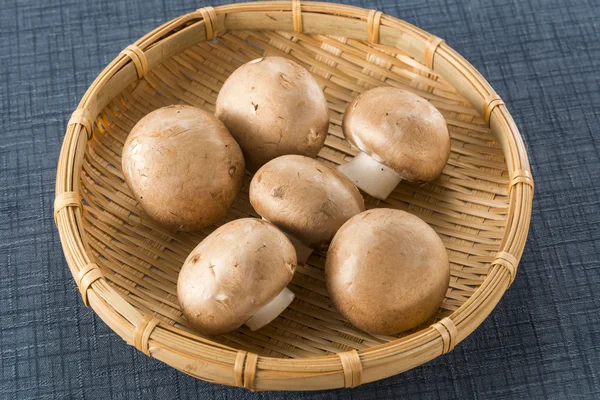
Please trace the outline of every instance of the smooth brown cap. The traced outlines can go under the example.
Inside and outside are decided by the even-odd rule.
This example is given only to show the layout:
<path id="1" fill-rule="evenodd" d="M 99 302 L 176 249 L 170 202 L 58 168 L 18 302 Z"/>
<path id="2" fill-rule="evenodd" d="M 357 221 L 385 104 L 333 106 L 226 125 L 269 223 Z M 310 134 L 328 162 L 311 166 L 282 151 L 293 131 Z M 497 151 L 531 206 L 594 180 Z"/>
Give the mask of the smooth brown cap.
<path id="1" fill-rule="evenodd" d="M 373 209 L 362 213 L 352 218 L 341 227 L 329 247 L 325 271 L 327 287 L 332 301 L 343 316 L 360 329 L 375 334 L 395 334 L 417 326 L 432 316 L 438 309 L 446 294 L 449 283 L 449 262 L 444 244 L 432 228 L 419 218 L 404 211 L 389 209 Z"/>
<path id="2" fill-rule="evenodd" d="M 315 80 L 306 69 L 291 60 L 280 57 L 265 57 L 247 63 L 236 70 L 225 82 L 218 95 L 216 106 L 216 116 L 223 121 L 240 145 L 245 157 L 248 170 L 255 171 L 269 160 L 285 154 L 297 154 L 315 157 L 323 146 L 328 130 L 329 119 L 328 108 L 323 92 Z"/>
<path id="3" fill-rule="evenodd" d="M 242 187 L 244 172 L 244 158 L 239 146 L 222 123 L 210 113 L 194 107 L 177 105 L 161 108 L 146 115 L 134 127 L 128 137 L 122 152 L 122 168 L 125 179 L 134 196 L 149 217 L 167 228 L 188 231 L 199 230 L 216 222 L 223 218 Z"/>
<path id="4" fill-rule="evenodd" d="M 217 334 L 234 330 L 241 326 L 258 310 L 280 293 L 292 279 L 296 266 L 296 254 L 293 246 L 287 237 L 272 224 L 256 218 L 246 218 L 232 221 L 220 227 L 207 237 L 190 253 L 183 266 L 179 275 L 177 289 L 178 297 L 183 313 L 191 324 L 200 331 L 207 334 Z"/>
<path id="5" fill-rule="evenodd" d="M 343 121 L 343 129 L 346 139 L 377 161 L 393 169 L 405 180 L 412 182 L 427 182 L 435 179 L 440 175 L 449 158 L 450 150 L 450 139 L 445 119 L 439 111 L 425 99 L 408 91 L 390 87 L 380 87 L 363 92 L 347 106 Z"/>
<path id="6" fill-rule="evenodd" d="M 287 155 L 271 160 L 257 171 L 250 184 L 250 201 L 257 213 L 297 239 L 310 248 L 316 248 L 330 241 L 338 230 L 348 219 L 364 210 L 364 201 L 359 191 L 346 176 L 334 169 L 312 158 L 295 155 Z"/>

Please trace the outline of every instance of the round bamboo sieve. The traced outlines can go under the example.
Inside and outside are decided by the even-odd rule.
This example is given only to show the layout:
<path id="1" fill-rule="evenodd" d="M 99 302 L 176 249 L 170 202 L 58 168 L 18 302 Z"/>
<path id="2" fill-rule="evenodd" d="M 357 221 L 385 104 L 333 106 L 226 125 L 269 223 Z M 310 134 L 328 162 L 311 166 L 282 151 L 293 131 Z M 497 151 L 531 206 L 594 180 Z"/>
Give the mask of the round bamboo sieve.
<path id="1" fill-rule="evenodd" d="M 513 281 L 526 239 L 532 206 L 533 182 L 524 143 L 504 103 L 480 74 L 442 40 L 407 23 L 375 11 L 334 4 L 292 1 L 288 2 L 258 2 L 204 8 L 175 19 L 154 30 L 121 52 L 91 84 L 69 122 L 59 160 L 56 185 L 55 218 L 67 262 L 84 300 L 125 341 L 148 355 L 203 380 L 255 390 L 313 390 L 356 386 L 403 372 L 451 350 L 484 320 Z M 216 227 L 194 234 L 163 231 L 146 218 L 122 179 L 120 152 L 129 131 L 143 115 L 168 104 L 188 104 L 213 110 L 217 94 L 225 79 L 241 64 L 267 54 L 292 58 L 311 72 L 325 92 L 331 115 L 329 134 L 318 159 L 334 165 L 345 163 L 358 152 L 345 141 L 340 126 L 346 104 L 361 92 L 382 84 L 407 89 L 429 100 L 446 118 L 452 138 L 452 155 L 440 179 L 422 186 L 401 183 L 385 202 L 366 197 L 368 208 L 389 207 L 407 210 L 428 222 L 443 239 L 449 254 L 452 278 L 447 295 L 435 319 L 412 331 L 395 337 L 365 334 L 346 322 L 330 303 L 323 279 L 325 252 L 315 252 L 306 265 L 300 265 L 290 286 L 297 298 L 275 321 L 255 333 L 243 328 L 226 335 L 205 338 L 190 330 L 180 311 L 176 295 L 177 274 L 188 252 Z M 244 189 L 223 223 L 235 218 L 257 216 L 248 201 L 248 175 Z"/>

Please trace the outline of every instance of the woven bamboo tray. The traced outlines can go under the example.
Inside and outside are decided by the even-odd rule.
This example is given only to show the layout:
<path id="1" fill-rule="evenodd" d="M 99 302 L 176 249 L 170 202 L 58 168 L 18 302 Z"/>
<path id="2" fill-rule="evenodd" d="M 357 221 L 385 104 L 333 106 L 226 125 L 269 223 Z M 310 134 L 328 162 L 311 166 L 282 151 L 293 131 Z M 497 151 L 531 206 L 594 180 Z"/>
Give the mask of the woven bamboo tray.
<path id="1" fill-rule="evenodd" d="M 379 12 L 335 4 L 292 1 L 288 2 L 260 2 L 204 8 L 175 19 L 150 32 L 118 55 L 90 86 L 70 119 L 59 160 L 56 185 L 55 217 L 65 256 L 86 305 L 90 306 L 124 340 L 146 354 L 203 380 L 255 390 L 313 390 L 356 386 L 406 371 L 451 350 L 486 318 L 512 282 L 526 241 L 532 205 L 533 183 L 526 151 L 520 135 L 502 100 L 478 72 L 442 40 L 407 23 Z M 345 141 L 340 126 L 346 104 L 363 91 L 382 84 L 408 89 L 428 99 L 446 118 L 452 138 L 452 154 L 441 178 L 424 186 L 401 184 L 385 202 L 366 197 L 367 207 L 393 207 L 419 215 L 434 228 L 446 244 L 451 264 L 451 281 L 447 295 L 435 318 L 411 332 L 393 337 L 366 334 L 346 322 L 331 304 L 322 278 L 326 253 L 314 253 L 307 264 L 300 266 L 290 286 L 297 298 L 281 316 L 257 333 L 244 328 L 223 336 L 203 337 L 190 330 L 180 311 L 176 295 L 177 273 L 189 251 L 216 227 L 194 234 L 163 231 L 146 218 L 122 179 L 120 152 L 128 133 L 139 119 L 156 108 L 171 104 L 189 104 L 213 110 L 217 94 L 225 79 L 241 64 L 264 55 L 286 56 L 305 66 L 322 86 L 329 104 L 331 120 L 327 141 L 318 158 L 333 165 L 345 163 L 358 152 Z M 235 218 L 257 216 L 248 202 L 248 175 L 244 189 L 223 223 Z"/>

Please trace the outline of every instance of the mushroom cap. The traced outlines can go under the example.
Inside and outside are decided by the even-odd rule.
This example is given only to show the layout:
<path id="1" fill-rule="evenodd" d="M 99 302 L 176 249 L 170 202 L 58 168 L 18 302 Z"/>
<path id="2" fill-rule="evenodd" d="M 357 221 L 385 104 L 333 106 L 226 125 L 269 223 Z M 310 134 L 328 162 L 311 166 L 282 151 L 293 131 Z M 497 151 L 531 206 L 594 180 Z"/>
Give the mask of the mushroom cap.
<path id="1" fill-rule="evenodd" d="M 236 70 L 225 82 L 219 93 L 216 104 L 216 116 L 222 120 L 241 147 L 245 157 L 248 170 L 255 171 L 268 161 L 284 154 L 297 154 L 315 157 L 323 146 L 328 132 L 329 117 L 327 103 L 322 90 L 307 70 L 292 60 L 280 57 L 266 57 L 250 61 Z"/>
<path id="2" fill-rule="evenodd" d="M 427 182 L 439 177 L 448 160 L 450 152 L 450 138 L 445 120 L 441 113 L 425 99 L 408 91 L 390 87 L 378 87 L 362 93 L 347 106 L 343 121 L 343 131 L 347 140 L 377 161 L 395 170 L 401 178 L 410 182 Z"/>
<path id="3" fill-rule="evenodd" d="M 449 265 L 447 253 L 442 241 L 432 228 L 419 218 L 404 211 L 388 209 L 374 209 L 362 213 L 352 218 L 341 227 L 329 247 L 325 270 L 326 282 L 330 297 L 336 307 L 345 318 L 362 330 L 376 334 L 394 334 L 415 327 L 424 322 L 437 311 L 446 294 L 449 283 Z"/>
<path id="4" fill-rule="evenodd" d="M 330 241 L 338 230 L 348 219 L 365 210 L 364 201 L 359 191 L 346 176 L 334 169 L 312 158 L 295 155 L 285 155 L 270 161 L 258 170 L 251 181 L 249 192 L 250 201 L 257 213 L 310 248 L 316 248 Z"/>
<path id="5" fill-rule="evenodd" d="M 244 160 L 241 150 L 222 122 L 206 111 L 189 106 L 176 105 L 161 108 L 150 113 L 144 117 L 134 126 L 125 143 L 122 154 L 122 167 L 125 179 L 134 196 L 149 217 L 164 227 L 186 231 L 199 230 L 222 219 L 242 188 L 244 172 Z"/>
<path id="6" fill-rule="evenodd" d="M 200 331 L 207 334 L 217 334 L 234 330 L 241 326 L 258 310 L 278 295 L 292 279 L 296 266 L 296 254 L 293 246 L 287 237 L 272 224 L 256 218 L 246 218 L 232 221 L 218 228 L 201 242 L 188 256 L 179 274 L 177 289 L 178 297 L 183 313 L 191 324 Z"/>

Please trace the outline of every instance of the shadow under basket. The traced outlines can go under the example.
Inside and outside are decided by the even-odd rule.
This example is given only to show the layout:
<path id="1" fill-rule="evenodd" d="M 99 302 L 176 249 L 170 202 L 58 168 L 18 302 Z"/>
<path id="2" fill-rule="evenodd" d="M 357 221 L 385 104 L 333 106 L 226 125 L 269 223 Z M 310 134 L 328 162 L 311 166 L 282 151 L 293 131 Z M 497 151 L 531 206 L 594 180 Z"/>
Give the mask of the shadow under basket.
<path id="1" fill-rule="evenodd" d="M 90 86 L 70 120 L 59 159 L 56 186 L 55 217 L 65 256 L 84 301 L 124 340 L 141 351 L 195 377 L 212 382 L 258 390 L 314 390 L 356 386 L 406 371 L 453 349 L 487 317 L 512 282 L 526 241 L 532 207 L 533 183 L 524 143 L 504 103 L 480 74 L 442 40 L 396 18 L 373 11 L 335 4 L 292 1 L 288 2 L 258 2 L 204 8 L 175 19 L 149 33 L 119 54 Z M 190 329 L 178 306 L 176 287 L 178 272 L 189 252 L 217 226 L 194 234 L 163 231 L 146 218 L 123 180 L 120 156 L 126 137 L 137 121 L 153 110 L 171 104 L 188 104 L 213 111 L 219 89 L 230 74 L 245 62 L 264 56 L 284 56 L 304 66 L 320 84 L 328 101 L 331 120 L 327 139 L 318 159 L 333 166 L 348 162 L 358 152 L 344 138 L 340 125 L 346 104 L 366 89 L 387 85 L 409 90 L 429 100 L 445 116 L 452 139 L 450 159 L 440 178 L 423 186 L 401 183 L 384 202 L 365 196 L 367 208 L 385 207 L 405 210 L 424 219 L 443 238 L 451 264 L 451 279 L 447 295 L 435 317 L 415 330 L 395 336 L 377 336 L 360 331 L 345 320 L 331 304 L 324 282 L 325 252 L 314 252 L 306 265 L 300 265 L 290 287 L 297 297 L 286 311 L 267 326 L 253 333 L 245 327 L 222 336 L 202 336 Z M 222 224 L 236 218 L 257 216 L 248 201 L 248 175 L 243 190 Z"/>

